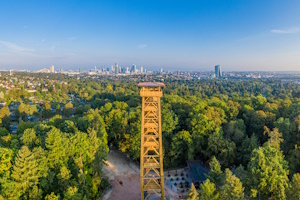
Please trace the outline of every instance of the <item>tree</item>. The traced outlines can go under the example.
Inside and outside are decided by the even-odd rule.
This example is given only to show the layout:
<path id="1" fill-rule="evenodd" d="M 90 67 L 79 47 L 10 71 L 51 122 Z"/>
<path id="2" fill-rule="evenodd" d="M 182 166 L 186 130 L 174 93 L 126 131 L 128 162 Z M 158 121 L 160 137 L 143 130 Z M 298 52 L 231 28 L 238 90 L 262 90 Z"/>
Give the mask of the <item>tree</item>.
<path id="1" fill-rule="evenodd" d="M 185 162 L 187 160 L 192 160 L 193 158 L 193 145 L 190 133 L 187 131 L 180 131 L 173 137 L 171 145 L 172 148 L 171 152 L 172 160 L 176 163 L 181 164 Z"/>
<path id="2" fill-rule="evenodd" d="M 239 162 L 245 166 L 247 166 L 247 165 L 250 160 L 251 154 L 254 149 L 258 148 L 258 141 L 256 136 L 254 135 L 256 134 L 252 134 L 250 138 L 247 136 L 244 138 L 241 144 L 238 149 L 238 158 Z"/>
<path id="3" fill-rule="evenodd" d="M 176 114 L 171 110 L 171 105 L 169 104 L 165 104 L 162 108 L 162 114 L 161 112 L 162 120 L 162 132 L 164 136 L 169 135 L 176 127 L 178 123 L 178 118 Z"/>
<path id="4" fill-rule="evenodd" d="M 64 193 L 64 199 L 69 200 L 80 200 L 84 199 L 82 197 L 82 193 L 81 195 L 78 191 L 78 188 L 76 186 L 72 187 L 70 186 Z"/>
<path id="5" fill-rule="evenodd" d="M 12 150 L 8 148 L 4 148 L 0 147 L 0 180 L 2 176 L 3 177 L 9 177 L 10 175 L 10 170 L 12 166 L 12 162 L 13 152 Z"/>
<path id="6" fill-rule="evenodd" d="M 277 127 L 278 128 L 280 133 L 283 133 L 283 140 L 284 138 L 283 149 L 284 153 L 288 153 L 289 150 L 293 148 L 296 135 L 294 135 L 291 127 L 291 123 L 289 118 L 284 118 L 280 117 L 274 124 L 276 128 Z"/>
<path id="7" fill-rule="evenodd" d="M 126 111 L 118 109 L 114 109 L 112 110 L 111 110 L 106 118 L 106 122 L 108 129 L 108 140 L 114 143 L 115 145 L 118 141 L 123 135 L 126 131 L 125 130 L 128 120 L 127 122 L 127 115 Z"/>
<path id="8" fill-rule="evenodd" d="M 21 103 L 18 108 L 17 111 L 17 116 L 21 117 L 20 118 L 24 117 L 25 119 L 26 122 L 28 119 L 28 115 L 32 115 L 37 112 L 37 108 L 36 105 L 29 105 L 22 103 Z"/>
<path id="9" fill-rule="evenodd" d="M 225 177 L 224 184 L 222 187 L 220 194 L 221 199 L 224 200 L 241 200 L 245 199 L 244 196 L 244 189 L 240 180 L 234 175 L 232 175 L 232 172 L 227 168 L 225 171 Z"/>
<path id="10" fill-rule="evenodd" d="M 220 129 L 221 124 L 225 122 L 225 112 L 221 108 L 209 107 L 211 106 L 206 106 L 207 102 L 199 102 L 193 109 L 193 110 L 190 115 L 191 120 L 191 124 L 190 124 L 193 136 L 194 135 L 200 135 L 205 136 L 209 134 L 214 132 L 218 132 Z"/>
<path id="11" fill-rule="evenodd" d="M 48 150 L 48 156 L 49 166 L 50 168 L 54 168 L 56 165 L 60 166 L 66 164 L 68 160 L 69 156 L 68 153 L 69 149 L 69 139 L 64 136 L 60 131 L 59 129 L 53 128 L 47 133 L 46 143 L 46 147 Z"/>
<path id="12" fill-rule="evenodd" d="M 267 103 L 267 99 L 260 94 L 255 97 L 252 97 L 252 104 L 254 108 L 258 109 L 262 109 L 264 105 L 265 104 Z"/>
<path id="13" fill-rule="evenodd" d="M 209 135 L 208 141 L 206 150 L 203 151 L 203 154 L 207 156 L 209 158 L 214 155 L 217 156 L 217 157 L 221 164 L 227 167 L 231 166 L 235 161 L 236 153 L 236 147 L 235 143 L 229 140 L 223 138 L 223 134 L 217 132 Z"/>
<path id="14" fill-rule="evenodd" d="M 33 200 L 38 200 L 42 199 L 42 190 L 37 187 L 39 186 L 35 185 L 29 190 L 28 195 L 28 199 Z"/>
<path id="15" fill-rule="evenodd" d="M 217 157 L 213 156 L 209 163 L 210 168 L 210 172 L 208 173 L 207 178 L 218 187 L 221 185 L 221 180 L 223 172 L 222 172 L 220 163 L 219 162 L 216 158 Z"/>
<path id="16" fill-rule="evenodd" d="M 278 128 L 274 128 L 272 132 L 269 128 L 268 129 L 265 125 L 264 129 L 264 131 L 265 129 L 264 134 L 268 133 L 267 134 L 269 138 L 268 144 L 269 143 L 275 148 L 279 150 L 280 150 L 280 145 L 284 140 L 282 138 L 282 133 L 279 133 Z"/>
<path id="17" fill-rule="evenodd" d="M 65 120 L 60 126 L 60 130 L 63 132 L 68 133 L 72 133 L 74 134 L 77 129 L 73 121 L 69 120 Z"/>
<path id="18" fill-rule="evenodd" d="M 29 128 L 24 131 L 24 133 L 21 138 L 22 143 L 28 147 L 29 149 L 33 149 L 33 147 L 40 144 L 40 142 L 36 135 L 36 133 L 34 129 L 33 128 Z"/>
<path id="19" fill-rule="evenodd" d="M 295 173 L 297 174 L 294 174 L 292 180 L 289 185 L 287 195 L 287 199 L 292 200 L 299 200 L 300 198 L 300 175 L 299 173 Z"/>
<path id="20" fill-rule="evenodd" d="M 60 190 L 60 191 L 64 191 L 68 188 L 70 184 L 69 182 L 72 175 L 70 171 L 66 166 L 62 166 L 60 169 L 60 173 L 58 174 L 59 184 L 61 189 Z"/>
<path id="21" fill-rule="evenodd" d="M 246 128 L 243 120 L 241 119 L 239 119 L 235 121 L 230 121 L 229 123 L 224 130 L 224 136 L 225 134 L 227 139 L 228 138 L 235 142 L 236 144 L 240 144 L 240 143 L 244 137 L 246 132 Z"/>
<path id="22" fill-rule="evenodd" d="M 127 152 L 127 155 L 132 157 L 135 160 L 139 159 L 140 155 L 140 151 L 141 133 L 141 111 L 140 106 L 139 108 L 135 108 L 130 110 L 129 112 L 128 119 L 128 125 L 126 129 L 126 132 L 123 137 L 119 142 L 119 149 L 123 152 Z"/>
<path id="23" fill-rule="evenodd" d="M 9 147 L 11 142 L 11 135 L 7 129 L 2 127 L 0 127 L 0 146 L 5 147 Z"/>
<path id="24" fill-rule="evenodd" d="M 288 159 L 290 172 L 291 175 L 300 171 L 300 147 L 297 145 L 295 145 L 293 149 L 290 150 L 288 155 L 287 157 L 287 161 Z"/>
<path id="25" fill-rule="evenodd" d="M 7 107 L 3 107 L 5 108 L 0 109 L 0 124 L 1 122 L 3 126 L 8 130 L 9 130 L 10 126 L 10 120 L 9 115 L 10 117 L 10 112 L 8 108 Z"/>
<path id="26" fill-rule="evenodd" d="M 199 198 L 201 200 L 218 200 L 219 198 L 219 193 L 216 188 L 216 185 L 213 183 L 209 181 L 211 180 L 207 179 L 200 185 Z"/>
<path id="27" fill-rule="evenodd" d="M 198 200 L 199 198 L 198 192 L 197 191 L 194 185 L 195 184 L 192 184 L 189 194 L 187 198 L 187 200 Z"/>
<path id="28" fill-rule="evenodd" d="M 36 160 L 38 167 L 38 176 L 41 177 L 46 177 L 48 173 L 49 168 L 48 165 L 48 156 L 47 158 L 48 152 L 39 146 L 33 149 L 32 152 Z"/>
<path id="29" fill-rule="evenodd" d="M 257 149 L 253 150 L 248 168 L 250 169 L 251 175 L 252 188 L 253 194 L 251 195 L 255 198 L 257 191 L 259 196 L 261 194 L 264 198 L 282 199 L 286 199 L 285 190 L 288 184 L 288 163 L 284 159 L 284 157 L 281 151 L 273 146 L 269 141 L 264 147 L 260 147 Z"/>
<path id="30" fill-rule="evenodd" d="M 32 187 L 38 183 L 38 168 L 35 157 L 34 156 L 27 146 L 23 146 L 19 151 L 14 164 L 11 176 L 16 183 L 16 189 L 20 191 L 21 194 L 23 194 L 31 187 Z"/>
<path id="31" fill-rule="evenodd" d="M 70 117 L 71 113 L 72 115 L 73 109 L 73 104 L 71 102 L 67 102 L 69 103 L 65 104 L 64 109 L 64 114 L 66 117 Z"/>
<path id="32" fill-rule="evenodd" d="M 79 131 L 75 131 L 77 132 L 70 138 L 70 150 L 74 156 L 76 158 L 80 158 L 80 164 L 78 164 L 78 167 L 84 163 L 93 161 L 94 157 L 90 141 L 87 134 Z M 95 148 L 94 146 L 93 148 Z"/>
<path id="33" fill-rule="evenodd" d="M 43 117 L 46 118 L 50 118 L 51 116 L 51 104 L 50 103 L 46 101 L 43 107 L 43 111 L 42 114 L 43 112 Z"/>
<path id="34" fill-rule="evenodd" d="M 235 172 L 236 177 L 239 178 L 245 188 L 247 194 L 250 194 L 251 189 L 250 188 L 250 182 L 251 176 L 250 172 L 244 169 L 243 165 L 240 164 L 236 169 Z"/>
<path id="35" fill-rule="evenodd" d="M 59 195 L 55 195 L 55 193 L 53 192 L 50 194 L 46 195 L 45 200 L 59 200 L 60 198 L 60 196 Z"/>

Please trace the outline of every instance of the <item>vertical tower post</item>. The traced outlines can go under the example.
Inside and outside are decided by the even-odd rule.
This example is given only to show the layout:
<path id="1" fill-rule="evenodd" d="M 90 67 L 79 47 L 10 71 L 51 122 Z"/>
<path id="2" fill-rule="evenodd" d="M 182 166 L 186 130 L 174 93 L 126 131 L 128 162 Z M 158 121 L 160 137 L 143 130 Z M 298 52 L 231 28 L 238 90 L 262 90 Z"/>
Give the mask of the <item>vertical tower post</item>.
<path id="1" fill-rule="evenodd" d="M 149 196 L 156 195 L 163 200 L 165 199 L 164 192 L 163 160 L 162 138 L 161 125 L 161 110 L 160 99 L 162 96 L 162 87 L 164 87 L 164 83 L 148 82 L 140 83 L 137 85 L 141 88 L 140 93 L 141 98 L 142 96 L 142 111 L 141 134 L 141 144 L 140 167 L 141 196 L 141 200 L 146 200 Z"/>

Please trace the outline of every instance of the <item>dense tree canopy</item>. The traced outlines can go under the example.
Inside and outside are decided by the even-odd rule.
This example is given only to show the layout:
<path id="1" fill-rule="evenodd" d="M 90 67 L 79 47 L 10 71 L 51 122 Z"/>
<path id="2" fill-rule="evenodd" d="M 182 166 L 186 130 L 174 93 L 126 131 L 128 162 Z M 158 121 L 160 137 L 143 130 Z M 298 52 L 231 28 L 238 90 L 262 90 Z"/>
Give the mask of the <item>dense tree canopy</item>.
<path id="1" fill-rule="evenodd" d="M 0 194 L 5 199 L 99 199 L 108 182 L 102 176 L 102 161 L 106 159 L 109 146 L 120 150 L 133 160 L 139 161 L 140 151 L 141 111 L 141 100 L 137 85 L 137 81 L 160 81 L 161 77 L 153 75 L 129 77 L 108 77 L 98 78 L 94 77 L 70 76 L 59 74 L 30 74 L 25 72 L 14 75 L 19 79 L 27 80 L 23 84 L 13 83 L 21 90 L 10 90 L 0 87 L 0 98 L 7 103 L 0 111 Z M 235 79 L 178 79 L 165 76 L 162 102 L 162 124 L 164 163 L 165 168 L 174 168 L 186 165 L 186 160 L 199 160 L 211 168 L 206 181 L 200 185 L 198 192 L 200 199 L 240 199 L 244 197 L 278 199 L 297 199 L 299 191 L 297 183 L 300 169 L 300 85 L 292 82 L 284 82 L 277 79 L 245 80 Z M 39 83 L 36 93 L 29 93 L 24 89 L 31 80 Z M 48 93 L 41 90 L 48 84 Z M 23 173 L 29 177 L 18 175 L 21 169 Z M 16 124 L 18 130 L 12 132 Z M 233 174 L 224 168 L 232 169 Z M 6 76 L 1 76 L 0 80 L 4 80 Z"/>

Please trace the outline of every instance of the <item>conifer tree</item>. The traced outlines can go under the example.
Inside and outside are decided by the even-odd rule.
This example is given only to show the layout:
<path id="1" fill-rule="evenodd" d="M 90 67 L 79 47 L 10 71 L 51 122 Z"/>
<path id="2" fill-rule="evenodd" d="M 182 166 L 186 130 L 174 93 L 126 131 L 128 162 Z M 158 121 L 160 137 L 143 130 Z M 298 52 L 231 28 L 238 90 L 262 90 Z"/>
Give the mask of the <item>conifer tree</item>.
<path id="1" fill-rule="evenodd" d="M 195 184 L 192 184 L 189 194 L 187 200 L 198 200 L 199 198 L 198 192 L 197 191 L 194 185 Z"/>
<path id="2" fill-rule="evenodd" d="M 28 128 L 30 129 L 26 129 L 23 134 L 21 138 L 21 140 L 23 143 L 23 144 L 27 146 L 31 149 L 36 145 L 38 145 L 40 142 L 36 135 L 36 133 L 34 129 L 32 128 Z"/>
<path id="3" fill-rule="evenodd" d="M 223 172 L 221 170 L 221 166 L 219 162 L 216 158 L 214 155 L 209 163 L 211 171 L 209 172 L 207 177 L 209 177 L 207 178 L 211 180 L 210 181 L 214 183 L 217 187 L 219 187 L 221 183 L 221 177 Z"/>
<path id="4" fill-rule="evenodd" d="M 57 165 L 63 165 L 67 163 L 68 159 L 68 149 L 69 147 L 67 143 L 68 143 L 68 138 L 64 137 L 62 133 L 56 128 L 52 128 L 47 134 L 46 142 L 46 146 L 49 151 L 48 152 L 48 159 L 50 168 L 54 168 Z"/>
<path id="5" fill-rule="evenodd" d="M 47 151 L 40 147 L 36 148 L 35 147 L 32 151 L 32 154 L 33 152 L 35 158 L 38 165 L 38 176 L 41 177 L 46 177 L 49 169 L 48 165 L 47 152 Z"/>
<path id="6" fill-rule="evenodd" d="M 199 198 L 201 200 L 218 200 L 219 198 L 219 193 L 216 189 L 216 187 L 214 183 L 213 183 L 208 179 L 206 179 L 206 181 L 200 185 Z"/>
<path id="7" fill-rule="evenodd" d="M 89 139 L 91 146 L 90 150 L 92 151 L 90 152 L 92 156 L 93 155 L 94 156 L 98 150 L 100 141 L 99 140 L 97 137 L 97 134 L 95 130 L 90 128 L 88 130 Z"/>
<path id="8" fill-rule="evenodd" d="M 10 169 L 12 165 L 12 161 L 13 151 L 7 148 L 4 148 L 0 147 L 0 178 L 6 176 L 7 178 L 10 174 Z"/>
<path id="9" fill-rule="evenodd" d="M 294 174 L 290 184 L 289 185 L 287 199 L 292 200 L 299 200 L 300 198 L 300 175 L 299 173 L 295 173 L 297 174 Z"/>
<path id="10" fill-rule="evenodd" d="M 28 189 L 29 188 L 38 183 L 38 168 L 35 157 L 34 156 L 27 146 L 23 146 L 19 151 L 14 164 L 11 176 L 16 183 L 16 189 L 20 191 L 21 194 L 24 194 Z"/>
<path id="11" fill-rule="evenodd" d="M 288 185 L 288 163 L 284 159 L 282 152 L 275 146 L 271 142 L 267 142 L 264 147 L 260 147 L 252 152 L 251 160 L 248 167 L 251 173 L 251 183 L 252 197 L 260 196 L 264 198 L 279 199 L 286 199 L 285 189 Z"/>
<path id="12" fill-rule="evenodd" d="M 222 187 L 221 191 L 220 196 L 222 200 L 241 200 L 245 199 L 244 196 L 244 188 L 242 185 L 241 181 L 234 175 L 232 175 L 232 172 L 228 169 L 226 169 L 225 172 L 225 177 L 224 184 Z"/>

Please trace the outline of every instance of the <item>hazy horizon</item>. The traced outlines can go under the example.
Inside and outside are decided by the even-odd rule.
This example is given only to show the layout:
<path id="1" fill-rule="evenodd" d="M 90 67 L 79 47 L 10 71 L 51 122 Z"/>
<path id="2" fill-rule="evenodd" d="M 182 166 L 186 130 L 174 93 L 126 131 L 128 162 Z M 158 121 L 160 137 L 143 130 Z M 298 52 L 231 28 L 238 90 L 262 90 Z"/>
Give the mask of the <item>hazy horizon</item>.
<path id="1" fill-rule="evenodd" d="M 153 70 L 162 67 L 167 70 L 213 71 L 216 64 L 222 65 L 222 71 L 300 71 L 300 1 L 296 0 L 285 1 L 275 0 L 271 3 L 267 0 L 196 1 L 77 1 L 0 1 L 0 19 L 1 23 L 0 42 L 0 69 L 36 70 L 49 67 L 53 64 L 56 69 L 73 70 L 85 70 L 90 69 L 94 66 L 101 67 L 108 67 L 118 62 L 120 66 L 130 66 L 134 64 Z"/>

